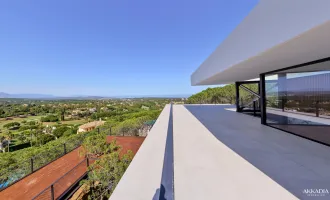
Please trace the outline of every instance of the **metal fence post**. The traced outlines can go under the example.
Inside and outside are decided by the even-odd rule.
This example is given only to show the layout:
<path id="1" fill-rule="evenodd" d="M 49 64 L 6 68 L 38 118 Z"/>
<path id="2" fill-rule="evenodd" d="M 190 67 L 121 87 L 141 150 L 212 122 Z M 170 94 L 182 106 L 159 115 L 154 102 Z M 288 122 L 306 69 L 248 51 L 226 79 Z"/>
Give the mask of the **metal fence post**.
<path id="1" fill-rule="evenodd" d="M 110 135 L 112 134 L 111 125 L 109 129 Z"/>
<path id="2" fill-rule="evenodd" d="M 50 190 L 51 188 L 51 200 L 55 200 L 54 193 L 54 186 L 52 184 Z"/>
<path id="3" fill-rule="evenodd" d="M 256 101 L 253 101 L 253 115 L 256 116 Z"/>
<path id="4" fill-rule="evenodd" d="M 88 168 L 90 163 L 89 164 L 89 160 L 88 156 L 86 160 L 87 166 Z"/>
<path id="5" fill-rule="evenodd" d="M 316 117 L 319 117 L 319 101 L 316 101 Z"/>
<path id="6" fill-rule="evenodd" d="M 98 128 L 98 134 L 100 134 L 100 128 Z"/>
<path id="7" fill-rule="evenodd" d="M 34 169 L 33 162 L 33 158 L 30 159 L 31 172 L 32 174 L 34 170 L 33 167 Z"/>
<path id="8" fill-rule="evenodd" d="M 66 143 L 63 144 L 64 150 L 64 154 L 68 153 L 67 152 L 66 147 Z"/>

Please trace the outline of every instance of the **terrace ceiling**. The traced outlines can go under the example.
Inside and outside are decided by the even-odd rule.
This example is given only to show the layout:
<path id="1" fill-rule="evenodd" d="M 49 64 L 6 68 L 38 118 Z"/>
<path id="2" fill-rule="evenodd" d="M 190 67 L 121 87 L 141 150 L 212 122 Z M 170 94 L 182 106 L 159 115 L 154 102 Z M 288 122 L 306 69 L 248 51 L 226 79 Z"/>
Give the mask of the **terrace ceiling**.
<path id="1" fill-rule="evenodd" d="M 191 85 L 213 85 L 229 83 L 257 78 L 259 74 L 324 58 L 330 57 L 330 40 L 328 39 L 330 34 L 330 13 L 328 9 L 330 6 L 330 1 L 326 0 L 320 0 L 316 1 L 308 0 L 307 1 L 295 0 L 288 1 L 284 0 L 264 0 L 260 2 L 242 22 L 200 66 L 191 76 Z"/>

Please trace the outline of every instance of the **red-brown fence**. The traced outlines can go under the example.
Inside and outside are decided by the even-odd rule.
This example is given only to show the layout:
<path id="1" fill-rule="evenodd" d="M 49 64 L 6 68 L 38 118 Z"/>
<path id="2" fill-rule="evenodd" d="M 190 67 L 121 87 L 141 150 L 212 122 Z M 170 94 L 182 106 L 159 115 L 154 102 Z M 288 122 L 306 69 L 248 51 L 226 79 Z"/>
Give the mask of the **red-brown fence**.
<path id="1" fill-rule="evenodd" d="M 84 160 L 77 164 L 76 166 L 61 177 L 33 198 L 33 200 L 53 200 L 58 199 L 65 195 L 69 191 L 83 178 L 87 175 L 89 162 L 88 163 L 88 159 L 84 159 Z"/>

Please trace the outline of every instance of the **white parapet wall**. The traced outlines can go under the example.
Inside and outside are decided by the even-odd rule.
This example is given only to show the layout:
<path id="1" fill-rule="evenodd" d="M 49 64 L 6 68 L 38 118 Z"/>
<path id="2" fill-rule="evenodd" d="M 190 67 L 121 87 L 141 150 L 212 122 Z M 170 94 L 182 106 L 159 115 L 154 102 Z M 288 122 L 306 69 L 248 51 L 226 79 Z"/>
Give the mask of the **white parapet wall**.
<path id="1" fill-rule="evenodd" d="M 156 193 L 160 186 L 162 174 L 166 140 L 167 135 L 170 111 L 170 105 L 166 105 L 156 122 L 141 146 L 139 150 L 136 154 L 130 165 L 118 184 L 110 198 L 110 200 L 142 200 L 153 199 Z"/>

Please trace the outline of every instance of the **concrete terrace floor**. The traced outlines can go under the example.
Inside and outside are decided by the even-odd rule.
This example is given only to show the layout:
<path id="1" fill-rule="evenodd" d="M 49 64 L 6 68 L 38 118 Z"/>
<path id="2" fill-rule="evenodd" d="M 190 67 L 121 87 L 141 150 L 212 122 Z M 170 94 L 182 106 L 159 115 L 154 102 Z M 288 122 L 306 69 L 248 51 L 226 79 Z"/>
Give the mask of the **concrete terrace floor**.
<path id="1" fill-rule="evenodd" d="M 173 105 L 173 112 L 174 188 L 174 196 L 176 200 L 187 199 L 263 199 L 330 199 L 329 193 L 322 197 L 309 196 L 303 193 L 304 189 L 330 189 L 330 147 L 325 146 L 260 124 L 261 119 L 227 110 L 234 107 L 229 105 Z M 114 200 L 121 199 L 157 199 L 157 192 L 160 187 L 165 148 L 168 119 L 170 111 L 169 106 L 166 106 L 162 113 L 126 172 L 110 199 Z"/>

